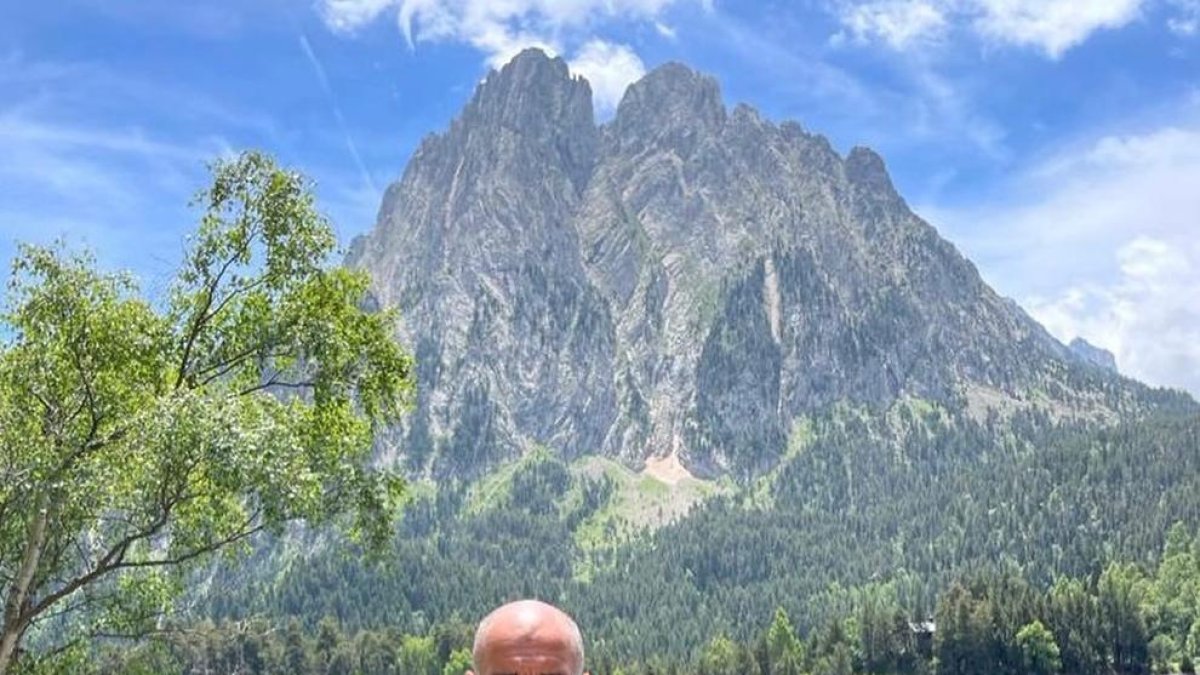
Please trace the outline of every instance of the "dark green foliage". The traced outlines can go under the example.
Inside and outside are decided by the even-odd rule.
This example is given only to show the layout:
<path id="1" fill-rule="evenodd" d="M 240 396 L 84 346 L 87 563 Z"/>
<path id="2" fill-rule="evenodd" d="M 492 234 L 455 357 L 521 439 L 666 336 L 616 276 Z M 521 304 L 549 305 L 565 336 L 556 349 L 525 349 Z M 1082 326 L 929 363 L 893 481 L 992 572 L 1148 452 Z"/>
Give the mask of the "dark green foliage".
<path id="1" fill-rule="evenodd" d="M 292 634 L 288 619 L 296 617 L 317 665 L 333 672 L 394 672 L 403 662 L 438 673 L 470 640 L 470 625 L 499 602 L 532 595 L 558 603 L 578 618 L 588 640 L 592 673 L 743 672 L 779 675 L 851 672 L 878 674 L 965 673 L 980 675 L 1053 671 L 1055 648 L 1063 674 L 1149 673 L 1152 666 L 1178 671 L 1200 646 L 1200 543 L 1193 539 L 1200 488 L 1200 422 L 1193 418 L 1158 419 L 1107 428 L 1055 424 L 1040 414 L 1020 414 L 1004 424 L 977 423 L 917 404 L 898 406 L 885 418 L 844 408 L 814 420 L 801 448 L 759 485 L 713 499 L 653 534 L 616 533 L 598 548 L 581 546 L 580 535 L 615 498 L 613 480 L 588 476 L 547 452 L 523 463 L 481 501 L 478 485 L 447 478 L 407 507 L 391 556 L 373 562 L 325 534 L 295 535 L 283 548 L 304 553 L 283 567 L 277 544 L 264 543 L 254 566 L 221 572 L 204 612 L 226 626 L 275 625 L 281 639 Z M 289 652 L 250 641 L 244 658 L 269 663 Z M 749 495 L 764 485 L 772 500 L 765 506 Z M 921 629 L 931 619 L 937 622 L 936 636 Z M 138 658 L 165 659 L 160 650 Z"/>
<path id="2" fill-rule="evenodd" d="M 749 646 L 781 607 L 801 636 L 848 616 L 861 672 L 918 672 L 935 645 L 906 630 L 908 622 L 934 618 L 935 605 L 956 617 L 946 628 L 965 631 L 961 644 L 939 635 L 937 649 L 966 650 L 962 673 L 982 666 L 1016 673 L 1022 657 L 1015 635 L 1036 619 L 1053 634 L 1065 672 L 1100 672 L 1117 657 L 1133 672 L 1149 659 L 1147 631 L 1171 635 L 1179 663 L 1196 615 L 1190 605 L 1179 604 L 1197 567 L 1189 536 L 1171 535 L 1160 588 L 1142 589 L 1104 566 L 1111 559 L 1153 565 L 1172 522 L 1200 523 L 1200 422 L 1192 418 L 1160 419 L 1108 428 L 1061 425 L 1035 414 L 1019 414 L 1003 427 L 981 424 L 915 405 L 896 409 L 889 418 L 904 431 L 898 434 L 884 420 L 845 409 L 815 420 L 805 448 L 774 473 L 770 508 L 752 506 L 744 493 L 715 498 L 655 534 L 616 537 L 598 550 L 580 548 L 578 529 L 614 497 L 611 480 L 586 479 L 549 455 L 516 471 L 504 491 L 479 510 L 468 497 L 468 484 L 447 480 L 408 507 L 391 557 L 369 564 L 340 543 L 317 540 L 302 564 L 290 564 L 280 576 L 261 574 L 262 564 L 230 576 L 209 602 L 214 618 L 300 617 L 311 630 L 317 616 L 338 616 L 346 631 L 395 629 L 417 635 L 444 621 L 474 620 L 502 601 L 531 595 L 558 602 L 577 616 L 595 646 L 593 654 L 617 664 L 659 658 L 688 663 L 718 634 Z M 1140 625 L 1129 611 L 1145 606 Z M 828 653 L 829 668 L 841 657 Z"/>
<path id="3" fill-rule="evenodd" d="M 719 633 L 703 642 L 692 656 L 655 655 L 641 659 L 612 654 L 590 629 L 589 667 L 594 675 L 634 674 L 721 675 L 1127 675 L 1150 672 L 1148 656 L 1152 642 L 1169 636 L 1147 634 L 1143 621 L 1154 612 L 1154 595 L 1172 571 L 1166 556 L 1153 575 L 1147 575 L 1132 565 L 1110 564 L 1097 578 L 1060 580 L 1046 591 L 1038 591 L 1013 573 L 989 573 L 954 582 L 937 602 L 934 652 L 922 651 L 922 637 L 933 625 L 913 619 L 877 589 L 860 592 L 853 610 L 805 633 L 796 631 L 786 611 L 778 607 L 769 622 L 749 626 L 750 639 L 738 640 Z M 406 675 L 454 675 L 468 668 L 473 625 L 459 620 L 440 623 L 417 635 L 390 626 L 350 633 L 328 615 L 309 630 L 293 619 L 280 628 L 260 619 L 212 624 L 207 621 L 183 630 L 168 630 L 160 640 L 130 650 L 106 650 L 95 663 L 99 672 L 264 673 L 324 674 L 329 673 L 402 673 Z M 1178 662 L 1164 663 L 1157 672 L 1193 672 L 1191 658 L 1185 653 Z M 1194 621 L 1200 610 L 1196 597 L 1190 600 L 1187 613 Z M 1200 581 L 1200 568 L 1192 568 L 1189 576 Z"/>
<path id="4" fill-rule="evenodd" d="M 694 421 L 693 445 L 698 455 L 715 466 L 738 471 L 743 476 L 763 469 L 765 463 L 771 461 L 785 442 L 783 424 L 778 414 L 780 385 L 781 355 L 773 335 L 763 297 L 765 266 L 760 261 L 747 277 L 726 291 L 723 313 L 717 318 L 704 344 L 697 369 L 698 397 Z"/>

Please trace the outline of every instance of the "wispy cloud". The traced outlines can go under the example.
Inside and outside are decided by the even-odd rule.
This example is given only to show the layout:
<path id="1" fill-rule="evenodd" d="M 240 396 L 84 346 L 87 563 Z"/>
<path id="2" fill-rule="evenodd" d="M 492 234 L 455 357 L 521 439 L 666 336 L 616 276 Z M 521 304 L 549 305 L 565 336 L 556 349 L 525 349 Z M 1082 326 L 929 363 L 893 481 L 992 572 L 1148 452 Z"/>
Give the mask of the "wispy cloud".
<path id="1" fill-rule="evenodd" d="M 1191 306 L 1200 294 L 1200 250 L 1194 241 L 1200 225 L 1200 116 L 1193 112 L 1186 119 L 1134 133 L 1106 135 L 1073 145 L 1028 168 L 1006 188 L 1006 197 L 953 210 L 926 206 L 918 210 L 946 231 L 979 264 L 986 277 L 1003 292 L 1017 298 L 1061 340 L 1081 336 L 1115 352 L 1123 371 L 1156 384 L 1185 386 L 1200 394 L 1200 311 Z"/>
<path id="2" fill-rule="evenodd" d="M 86 6 L 89 10 L 128 25 L 153 27 L 159 31 L 168 30 L 173 33 L 206 40 L 229 40 L 240 35 L 261 18 L 267 3 L 232 2 L 208 0 L 201 2 L 155 2 L 147 3 L 113 2 L 106 0 L 76 0 L 75 4 Z"/>
<path id="3" fill-rule="evenodd" d="M 121 130 L 68 126 L 30 120 L 11 114 L 0 115 L 0 143 L 8 147 L 27 145 L 43 147 L 74 148 L 176 160 L 201 162 L 214 156 L 214 152 L 222 149 L 215 143 L 184 145 L 153 139 L 137 127 Z"/>
<path id="4" fill-rule="evenodd" d="M 705 24 L 706 32 L 705 39 L 715 47 L 725 52 L 730 59 L 757 73 L 764 73 L 771 82 L 789 97 L 804 100 L 810 98 L 831 108 L 849 112 L 857 120 L 873 117 L 884 112 L 890 106 L 885 100 L 890 93 L 872 85 L 850 71 L 831 63 L 801 40 L 786 44 L 753 26 L 726 14 L 714 15 Z"/>
<path id="5" fill-rule="evenodd" d="M 1172 32 L 1184 37 L 1193 37 L 1200 33 L 1200 0 L 1168 0 L 1176 12 L 1168 18 L 1168 26 Z"/>
<path id="6" fill-rule="evenodd" d="M 190 226 L 189 199 L 203 180 L 206 161 L 223 152 L 222 144 L 212 139 L 186 145 L 153 137 L 137 129 L 97 128 L 27 118 L 7 114 L 0 118 L 0 233 L 0 256 L 6 264 L 17 241 L 44 243 L 62 237 L 75 246 L 83 245 L 95 250 L 107 264 L 125 268 L 138 268 L 151 291 L 160 290 L 180 250 L 182 233 Z"/>
<path id="7" fill-rule="evenodd" d="M 1143 7 L 1153 0 L 1004 0 L 873 0 L 869 2 L 836 1 L 829 5 L 846 29 L 834 38 L 849 34 L 859 42 L 882 42 L 895 50 L 903 50 L 926 43 L 956 29 L 993 42 L 1034 48 L 1055 59 L 1084 42 L 1097 31 L 1122 27 L 1138 17 Z"/>
<path id="8" fill-rule="evenodd" d="M 8 96 L 0 105 L 0 269 L 11 259 L 16 241 L 46 242 L 62 237 L 73 244 L 91 247 L 104 265 L 136 270 L 152 292 L 164 285 L 181 253 L 185 234 L 194 226 L 195 212 L 188 206 L 193 195 L 208 181 L 207 163 L 251 145 L 267 148 L 316 179 L 319 205 L 331 217 L 343 240 L 371 225 L 380 195 L 351 137 L 328 74 L 308 40 L 298 44 L 337 122 L 311 129 L 279 125 L 271 112 L 231 101 L 191 82 L 160 81 L 141 72 L 118 71 L 102 62 L 70 62 L 31 58 L 21 51 L 0 52 L 0 84 Z M 280 47 L 295 49 L 296 42 L 283 41 Z"/>
<path id="9" fill-rule="evenodd" d="M 31 59 L 19 49 L 0 54 L 0 85 L 7 95 L 0 108 L 10 112 L 16 109 L 34 112 L 45 111 L 63 115 L 73 112 L 94 118 L 127 115 L 130 110 L 136 110 L 142 118 L 165 112 L 175 124 L 190 124 L 211 129 L 219 128 L 227 132 L 240 132 L 268 139 L 279 137 L 279 130 L 273 118 L 263 112 L 221 100 L 170 79 L 146 79 L 130 76 L 96 62 Z"/>
<path id="10" fill-rule="evenodd" d="M 773 98 L 789 101 L 789 114 L 803 115 L 805 122 L 815 123 L 818 131 L 841 136 L 845 144 L 869 144 L 898 154 L 917 148 L 984 156 L 989 161 L 1007 160 L 1006 129 L 985 110 L 980 109 L 963 82 L 937 72 L 940 60 L 921 50 L 888 55 L 880 67 L 888 76 L 868 75 L 846 63 L 845 50 L 835 41 L 831 44 L 819 37 L 805 40 L 803 35 L 792 39 L 793 27 L 780 29 L 784 36 L 717 11 L 705 24 L 705 38 L 712 47 L 726 52 L 730 60 L 764 78 Z"/>
<path id="11" fill-rule="evenodd" d="M 380 193 L 363 160 L 354 141 L 342 110 L 322 62 L 317 56 L 305 34 L 301 32 L 298 36 L 300 46 L 312 68 L 320 86 L 328 102 L 345 143 L 346 149 L 353 160 L 359 172 L 364 185 L 377 195 Z"/>
<path id="12" fill-rule="evenodd" d="M 883 0 L 847 6 L 841 9 L 840 18 L 846 30 L 836 34 L 833 39 L 836 44 L 849 38 L 861 42 L 881 40 L 894 49 L 903 50 L 914 43 L 934 39 L 940 35 L 947 25 L 947 20 L 940 4 L 932 0 Z"/>
<path id="13" fill-rule="evenodd" d="M 0 57 L 0 83 L 11 97 L 0 108 L 0 265 L 7 264 L 17 241 L 45 242 L 62 237 L 72 244 L 91 247 L 106 265 L 138 269 L 151 289 L 157 288 L 181 250 L 182 234 L 193 224 L 188 202 L 205 180 L 207 162 L 232 152 L 230 143 L 216 130 L 270 132 L 273 128 L 256 115 L 242 115 L 200 95 L 168 84 L 158 91 L 151 84 L 119 76 L 99 64 L 30 60 L 17 51 Z M 170 131 L 157 124 L 165 106 L 174 107 L 177 123 Z M 185 121 L 198 119 L 205 122 L 191 126 Z M 191 129 L 181 134 L 180 125 Z"/>

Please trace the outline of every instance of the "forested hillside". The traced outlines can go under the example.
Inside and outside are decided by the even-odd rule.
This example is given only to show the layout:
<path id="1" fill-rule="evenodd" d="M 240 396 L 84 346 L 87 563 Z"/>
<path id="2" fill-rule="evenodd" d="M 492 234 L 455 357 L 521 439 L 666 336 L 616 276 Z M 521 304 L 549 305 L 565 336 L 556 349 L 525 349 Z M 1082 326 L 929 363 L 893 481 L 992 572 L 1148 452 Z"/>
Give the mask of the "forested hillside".
<path id="1" fill-rule="evenodd" d="M 470 622 L 504 599 L 530 595 L 558 600 L 580 618 L 597 664 L 694 664 L 717 635 L 750 645 L 781 608 L 803 635 L 815 635 L 873 603 L 884 602 L 893 619 L 916 622 L 946 613 L 959 596 L 949 590 L 961 580 L 978 596 L 980 579 L 1004 578 L 1027 587 L 1032 598 L 1073 579 L 1096 592 L 1099 576 L 1113 563 L 1127 563 L 1121 574 L 1155 570 L 1165 534 L 1173 523 L 1200 523 L 1200 418 L 1171 416 L 1106 427 L 1055 423 L 1042 414 L 979 423 L 918 401 L 906 401 L 878 419 L 847 407 L 796 426 L 786 462 L 754 482 L 724 487 L 688 515 L 656 531 L 624 529 L 610 511 L 621 492 L 607 475 L 595 477 L 547 453 L 519 464 L 499 482 L 487 483 L 487 500 L 465 483 L 448 483 L 420 490 L 406 513 L 394 552 L 381 561 L 364 561 L 343 545 L 315 536 L 316 554 L 264 550 L 279 574 L 220 580 L 221 592 L 210 594 L 210 615 L 219 622 L 265 616 L 274 626 L 297 620 L 314 632 L 321 617 L 331 617 L 343 632 L 390 631 L 423 635 L 437 626 Z M 1152 636 L 1171 636 L 1170 659 L 1182 660 L 1197 596 L 1166 591 L 1154 602 L 1175 603 L 1169 631 L 1157 622 L 1164 611 L 1139 594 L 1136 605 L 1148 632 L 1127 638 L 1147 649 Z M 1054 627 L 1040 600 L 1019 612 Z M 1170 552 L 1189 550 L 1182 530 L 1174 530 Z M 969 669 L 943 672 L 1018 672 Z"/>
<path id="2" fill-rule="evenodd" d="M 1013 570 L 979 573 L 956 582 L 943 592 L 929 620 L 911 620 L 892 584 L 873 584 L 853 593 L 852 602 L 818 627 L 798 630 L 784 608 L 777 608 L 768 621 L 750 627 L 751 637 L 740 641 L 718 633 L 688 658 L 653 656 L 638 661 L 615 659 L 601 647 L 591 660 L 591 672 L 598 674 L 813 675 L 887 674 L 1020 675 L 1175 672 L 1192 673 L 1200 642 L 1200 608 L 1194 598 L 1200 587 L 1200 538 L 1192 539 L 1183 524 L 1171 529 L 1158 567 L 1147 573 L 1133 565 L 1111 564 L 1098 574 L 1083 578 L 1060 577 L 1047 591 L 1032 587 Z M 133 652 L 113 652 L 103 661 L 102 670 L 146 669 L 153 671 L 327 674 L 402 673 L 409 675 L 457 675 L 468 667 L 472 626 L 460 621 L 445 622 L 415 636 L 392 629 L 346 631 L 329 615 L 309 631 L 294 619 L 281 629 L 265 621 L 205 623 L 172 636 L 171 640 Z"/>

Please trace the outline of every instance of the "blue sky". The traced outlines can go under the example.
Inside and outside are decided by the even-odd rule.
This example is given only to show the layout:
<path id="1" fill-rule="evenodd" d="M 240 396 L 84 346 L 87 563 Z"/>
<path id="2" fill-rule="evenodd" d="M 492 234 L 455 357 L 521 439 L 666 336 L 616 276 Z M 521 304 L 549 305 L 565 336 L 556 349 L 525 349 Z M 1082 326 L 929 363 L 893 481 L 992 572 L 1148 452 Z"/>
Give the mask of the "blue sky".
<path id="1" fill-rule="evenodd" d="M 16 240 L 44 242 L 59 237 L 94 250 L 104 266 L 134 270 L 150 293 L 162 291 L 195 219 L 187 200 L 205 182 L 205 162 L 247 147 L 263 148 L 316 179 L 321 205 L 334 220 L 343 242 L 371 227 L 383 188 L 396 178 L 422 135 L 444 128 L 489 68 L 531 43 L 561 55 L 594 84 L 598 117 L 609 117 L 626 84 L 659 63 L 675 59 L 719 77 L 727 103 L 747 102 L 775 120 L 791 119 L 828 136 L 840 151 L 862 143 L 881 151 L 908 202 L 967 254 L 1000 292 L 1017 299 L 1064 341 L 1079 334 L 1115 352 L 1122 370 L 1153 383 L 1200 390 L 1200 111 L 1200 0 L 802 0 L 758 3 L 721 0 L 279 0 L 60 0 L 0 4 L 0 258 L 11 259 Z"/>

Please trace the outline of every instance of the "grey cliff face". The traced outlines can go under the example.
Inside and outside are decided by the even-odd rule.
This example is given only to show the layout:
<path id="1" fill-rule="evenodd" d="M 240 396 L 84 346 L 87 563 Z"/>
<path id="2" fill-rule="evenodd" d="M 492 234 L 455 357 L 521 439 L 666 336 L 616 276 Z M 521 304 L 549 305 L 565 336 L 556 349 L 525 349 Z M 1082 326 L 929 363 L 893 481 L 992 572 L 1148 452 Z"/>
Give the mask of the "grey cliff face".
<path id="1" fill-rule="evenodd" d="M 1109 351 L 1093 345 L 1082 337 L 1077 337 L 1068 345 L 1072 353 L 1087 363 L 1113 373 L 1118 371 L 1115 355 Z"/>
<path id="2" fill-rule="evenodd" d="M 965 408 L 975 390 L 1018 400 L 1049 385 L 1064 407 L 1095 398 L 1091 389 L 1114 391 L 1020 310 L 985 286 L 972 264 L 906 207 L 877 153 L 858 147 L 842 158 L 825 139 L 793 123 L 771 124 L 746 105 L 726 111 L 716 81 L 677 64 L 663 65 L 630 87 L 610 124 L 595 125 L 588 82 L 571 76 L 564 62 L 530 49 L 487 78 L 449 131 L 424 140 L 399 182 L 388 188 L 375 230 L 353 246 L 349 262 L 372 273 L 379 302 L 401 310 L 401 338 L 416 351 L 420 381 L 418 407 L 392 441 L 413 472 L 473 472 L 542 444 L 568 456 L 599 452 L 636 465 L 650 456 L 673 453 L 698 474 L 754 474 L 778 458 L 795 417 L 841 402 L 880 408 L 905 395 Z"/>
<path id="3" fill-rule="evenodd" d="M 488 77 L 447 133 L 425 139 L 400 180 L 387 191 L 375 231 L 355 248 L 351 263 L 371 270 L 378 300 L 403 312 L 402 339 L 416 351 L 420 385 L 417 409 L 400 442 L 412 471 L 479 471 L 496 461 L 517 454 L 530 443 L 546 444 L 572 455 L 600 447 L 615 415 L 615 385 L 609 374 L 616 351 L 610 310 L 590 283 L 580 259 L 578 237 L 569 222 L 594 165 L 599 134 L 593 122 L 590 88 L 586 81 L 570 77 L 565 63 L 530 51 Z"/>

